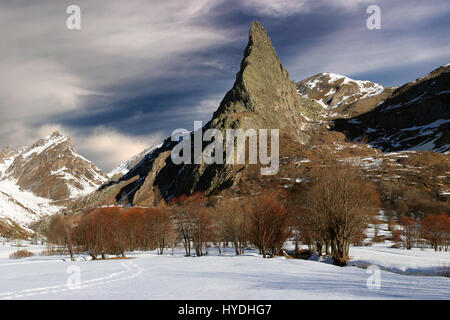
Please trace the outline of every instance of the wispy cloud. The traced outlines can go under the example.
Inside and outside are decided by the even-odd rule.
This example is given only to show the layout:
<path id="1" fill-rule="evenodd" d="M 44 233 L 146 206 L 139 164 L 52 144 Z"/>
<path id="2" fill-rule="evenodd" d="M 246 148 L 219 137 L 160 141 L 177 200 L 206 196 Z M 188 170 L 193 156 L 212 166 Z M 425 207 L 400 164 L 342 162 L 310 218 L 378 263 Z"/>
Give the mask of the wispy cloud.
<path id="1" fill-rule="evenodd" d="M 290 57 L 289 63 L 292 73 L 299 75 L 299 79 L 321 72 L 335 72 L 350 75 L 373 72 L 384 70 L 388 74 L 390 69 L 432 60 L 443 61 L 450 60 L 450 35 L 445 28 L 432 30 L 427 29 L 434 24 L 436 19 L 442 19 L 450 13 L 450 6 L 447 1 L 435 0 L 433 4 L 411 1 L 411 5 L 397 2 L 379 1 L 381 8 L 382 30 L 367 30 L 365 20 L 368 15 L 361 14 L 358 19 L 350 19 L 336 29 L 318 36 L 313 46 L 303 49 Z"/>
<path id="2" fill-rule="evenodd" d="M 425 39 L 420 36 L 411 35 L 405 36 L 394 36 L 388 39 L 378 39 L 372 36 L 364 37 L 365 30 L 359 33 L 355 32 L 354 29 L 350 29 L 345 32 L 341 31 L 338 33 L 328 35 L 321 39 L 321 42 L 314 47 L 303 51 L 289 63 L 294 66 L 293 72 L 301 74 L 300 78 L 320 72 L 335 72 L 350 75 L 361 73 L 366 73 L 378 70 L 387 70 L 390 68 L 404 66 L 423 61 L 439 58 L 446 58 L 450 59 L 450 38 L 445 41 L 438 40 L 432 37 Z M 421 42 L 420 48 L 416 45 Z"/>
<path id="3" fill-rule="evenodd" d="M 73 143 L 77 151 L 84 155 L 102 169 L 108 172 L 114 168 L 119 164 L 128 160 L 133 156 L 150 147 L 161 143 L 165 137 L 162 133 L 155 133 L 148 135 L 128 135 L 120 132 L 113 128 L 101 126 L 96 127 L 91 130 L 81 130 L 66 128 L 59 124 L 46 124 L 36 129 L 36 133 L 41 137 L 45 136 L 57 131 L 71 137 Z"/>
<path id="4" fill-rule="evenodd" d="M 0 145 L 14 144 L 22 145 L 39 138 L 42 130 L 38 129 L 44 124 L 52 122 L 66 114 L 77 115 L 88 114 L 108 108 L 112 100 L 123 98 L 120 87 L 129 83 L 137 83 L 141 80 L 147 83 L 169 76 L 173 77 L 186 68 L 186 62 L 193 62 L 189 57 L 231 41 L 232 30 L 218 28 L 207 22 L 209 13 L 223 1 L 198 0 L 154 1 L 136 0 L 126 1 L 76 1 L 81 8 L 82 26 L 81 31 L 70 31 L 65 26 L 67 2 L 41 1 L 32 2 L 20 0 L 0 4 L 0 30 L 2 41 L 2 54 L 0 58 L 0 128 Z M 131 143 L 131 141 L 144 141 L 139 137 L 108 131 L 104 127 L 84 136 L 94 142 L 86 141 L 79 149 L 97 159 L 95 152 L 115 161 L 123 160 L 120 154 L 130 155 L 117 150 L 118 143 L 112 143 L 106 138 L 107 134 L 117 140 L 128 141 L 123 148 L 129 148 L 134 152 L 145 148 L 144 144 Z M 138 95 L 151 89 L 135 87 L 126 94 Z M 103 105 L 92 105 L 92 98 L 100 95 L 111 99 L 102 99 Z M 87 144 L 95 144 L 96 148 L 86 148 Z M 80 134 L 72 128 L 71 133 Z M 118 155 L 110 156 L 111 152 Z"/>
<path id="5" fill-rule="evenodd" d="M 362 4 L 372 2 L 369 0 L 313 0 L 315 1 L 307 0 L 243 0 L 243 6 L 249 10 L 252 10 L 261 15 L 266 15 L 278 17 L 289 16 L 295 15 L 301 13 L 309 13 L 326 8 L 330 10 L 340 10 L 349 11 L 354 10 Z"/>
<path id="6" fill-rule="evenodd" d="M 329 71 L 350 75 L 362 73 L 368 74 L 399 67 L 408 68 L 423 61 L 450 61 L 449 6 L 448 0 L 421 1 L 417 0 L 394 1 L 384 0 L 191 0 L 152 1 L 146 0 L 76 0 L 82 11 L 82 31 L 69 31 L 66 27 L 66 9 L 73 1 L 42 0 L 38 1 L 16 0 L 0 2 L 0 35 L 1 39 L 0 74 L 0 147 L 10 144 L 18 146 L 30 144 L 56 127 L 71 136 L 78 151 L 107 170 L 162 139 L 174 129 L 180 127 L 191 128 L 192 120 L 208 120 L 233 82 L 246 41 L 248 27 L 253 20 L 262 20 L 292 78 L 299 80 L 318 72 Z M 382 13 L 382 30 L 370 31 L 365 26 L 366 6 L 375 3 L 381 6 Z"/>

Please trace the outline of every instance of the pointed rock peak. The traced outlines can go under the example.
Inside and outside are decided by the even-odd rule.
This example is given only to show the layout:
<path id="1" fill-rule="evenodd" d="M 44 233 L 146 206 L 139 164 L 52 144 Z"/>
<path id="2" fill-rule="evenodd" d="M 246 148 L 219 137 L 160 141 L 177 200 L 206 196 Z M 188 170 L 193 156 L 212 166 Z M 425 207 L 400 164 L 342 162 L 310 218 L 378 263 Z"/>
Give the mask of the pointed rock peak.
<path id="1" fill-rule="evenodd" d="M 52 133 L 44 138 L 42 139 L 47 140 L 51 140 L 63 142 L 62 141 L 70 140 L 71 139 L 59 131 L 57 130 Z"/>
<path id="2" fill-rule="evenodd" d="M 244 53 L 244 57 L 241 63 L 241 67 L 232 90 L 228 92 L 212 119 L 212 126 L 224 128 L 236 127 L 247 128 L 276 128 L 289 127 L 296 130 L 299 122 L 298 113 L 300 112 L 295 85 L 291 81 L 288 73 L 281 63 L 266 31 L 259 22 L 255 22 L 250 26 L 249 41 Z"/>
<path id="3" fill-rule="evenodd" d="M 281 63 L 272 44 L 269 36 L 267 32 L 264 28 L 259 22 L 256 21 L 252 23 L 249 32 L 249 40 L 244 56 L 244 60 L 250 56 L 256 56 L 258 60 L 255 62 L 262 63 L 273 63 L 278 64 L 278 68 Z"/>
<path id="4" fill-rule="evenodd" d="M 261 42 L 269 41 L 270 43 L 270 39 L 267 33 L 267 32 L 261 24 L 257 21 L 253 22 L 250 28 L 249 33 L 250 40 L 254 43 Z"/>
<path id="5" fill-rule="evenodd" d="M 44 150 L 50 147 L 54 147 L 55 145 L 59 145 L 64 143 L 64 145 L 71 145 L 72 143 L 71 139 L 60 132 L 58 131 L 54 131 L 54 132 L 42 138 L 36 142 L 30 147 L 29 146 L 28 150 L 25 155 L 29 155 L 35 152 L 40 153 Z"/>
<path id="6" fill-rule="evenodd" d="M 59 130 L 57 130 L 55 131 L 48 136 L 52 137 L 65 137 L 64 133 L 63 135 Z"/>

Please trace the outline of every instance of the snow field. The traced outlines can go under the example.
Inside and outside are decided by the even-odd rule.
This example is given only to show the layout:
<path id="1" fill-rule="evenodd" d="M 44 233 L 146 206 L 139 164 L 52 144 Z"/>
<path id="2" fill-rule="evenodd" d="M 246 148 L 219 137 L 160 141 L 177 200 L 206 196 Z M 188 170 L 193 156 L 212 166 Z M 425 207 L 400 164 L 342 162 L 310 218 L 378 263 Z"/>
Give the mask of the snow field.
<path id="1" fill-rule="evenodd" d="M 182 251 L 176 251 L 175 255 L 166 254 L 159 256 L 153 252 L 136 252 L 128 255 L 134 259 L 95 261 L 83 261 L 86 257 L 79 257 L 78 261 L 72 262 L 65 256 L 36 256 L 20 260 L 8 260 L 8 255 L 16 249 L 9 245 L 0 246 L 0 299 L 249 299 L 253 300 L 264 299 L 450 299 L 450 279 L 436 276 L 416 276 L 380 271 L 381 286 L 379 290 L 369 288 L 366 283 L 371 275 L 364 269 L 352 266 L 342 268 L 325 263 L 314 261 L 281 258 L 263 259 L 254 251 L 241 256 L 234 256 L 231 248 L 223 255 L 219 255 L 215 249 L 210 249 L 210 255 L 201 257 L 184 257 Z M 379 252 L 370 262 L 382 264 L 389 260 L 393 263 L 400 260 L 390 259 L 394 252 L 384 251 L 380 248 L 352 248 L 350 254 L 362 263 L 365 254 L 372 251 Z M 430 260 L 429 265 L 443 259 L 450 262 L 448 255 L 435 256 L 432 252 L 420 250 L 398 255 L 405 265 L 412 264 L 426 257 L 435 257 Z M 74 274 L 73 270 L 79 270 L 79 286 L 67 286 Z M 37 251 L 42 250 L 44 246 L 30 246 L 31 250 Z M 405 250 L 391 249 L 399 252 Z"/>

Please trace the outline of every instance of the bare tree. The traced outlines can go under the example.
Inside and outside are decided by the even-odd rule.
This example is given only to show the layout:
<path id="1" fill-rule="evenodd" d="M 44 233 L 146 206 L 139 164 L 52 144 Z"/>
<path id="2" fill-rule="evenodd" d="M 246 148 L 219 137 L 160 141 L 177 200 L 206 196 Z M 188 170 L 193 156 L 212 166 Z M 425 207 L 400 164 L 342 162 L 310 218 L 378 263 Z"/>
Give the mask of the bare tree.
<path id="1" fill-rule="evenodd" d="M 332 256 L 336 265 L 345 265 L 349 257 L 349 247 L 352 239 L 360 233 L 366 227 L 370 217 L 375 214 L 379 204 L 378 196 L 373 186 L 363 180 L 359 173 L 358 169 L 348 164 L 339 164 L 333 162 L 320 168 L 311 174 L 313 187 L 307 192 L 306 199 L 306 211 L 309 212 L 312 226 L 315 226 L 316 244 L 318 250 L 322 250 L 322 243 L 329 242 Z"/>
<path id="2" fill-rule="evenodd" d="M 201 193 L 196 193 L 190 196 L 183 195 L 171 201 L 170 205 L 175 223 L 175 228 L 179 236 L 183 243 L 187 257 L 191 255 L 191 242 L 195 247 L 197 256 L 202 255 L 201 247 L 203 246 L 204 242 L 211 230 L 207 229 L 204 230 L 200 228 L 209 228 L 210 223 L 208 215 L 205 209 L 207 202 L 207 198 Z"/>
<path id="3" fill-rule="evenodd" d="M 409 250 L 413 248 L 417 241 L 420 236 L 420 226 L 419 222 L 414 219 L 414 218 L 406 216 L 403 216 L 400 220 L 400 224 L 403 228 L 402 235 L 403 233 L 404 239 L 404 243 L 407 250 Z"/>
<path id="4" fill-rule="evenodd" d="M 254 198 L 248 206 L 249 210 L 249 236 L 252 241 L 260 250 L 264 258 L 266 258 L 269 251 L 272 256 L 279 254 L 285 242 L 290 235 L 290 222 L 289 213 L 286 206 L 281 201 L 280 196 L 273 191 L 266 191 Z"/>
<path id="5" fill-rule="evenodd" d="M 76 241 L 75 236 L 73 225 L 73 218 L 60 215 L 56 215 L 51 218 L 48 230 L 46 235 L 49 242 L 60 245 L 64 246 L 69 253 L 72 261 L 74 261 L 75 241 Z"/>
<path id="6" fill-rule="evenodd" d="M 223 211 L 223 215 L 224 231 L 226 239 L 232 242 L 234 246 L 236 255 L 242 254 L 244 251 L 244 246 L 247 239 L 248 220 L 248 216 L 244 208 L 243 202 L 239 199 L 229 199 L 225 205 L 224 203 Z"/>

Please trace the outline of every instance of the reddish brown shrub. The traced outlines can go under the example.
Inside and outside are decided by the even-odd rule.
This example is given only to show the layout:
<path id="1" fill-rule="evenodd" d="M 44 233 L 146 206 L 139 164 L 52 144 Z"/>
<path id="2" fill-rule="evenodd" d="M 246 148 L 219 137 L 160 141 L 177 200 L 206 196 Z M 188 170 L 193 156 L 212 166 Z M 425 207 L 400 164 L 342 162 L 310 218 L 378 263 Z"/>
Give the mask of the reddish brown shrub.
<path id="1" fill-rule="evenodd" d="M 290 220 L 289 213 L 286 206 L 281 203 L 278 195 L 273 192 L 265 192 L 253 198 L 249 207 L 249 229 L 250 239 L 260 250 L 264 258 L 266 258 L 268 251 L 273 256 L 281 253 L 281 250 L 285 241 L 292 234 L 289 227 Z"/>
<path id="2" fill-rule="evenodd" d="M 441 250 L 448 250 L 450 237 L 450 218 L 446 213 L 442 213 L 438 215 L 431 214 L 421 221 L 423 236 L 430 244 L 436 251 Z"/>
<path id="3" fill-rule="evenodd" d="M 25 250 L 17 250 L 9 255 L 9 258 L 12 259 L 19 259 L 33 256 L 34 254 L 32 252 Z"/>

